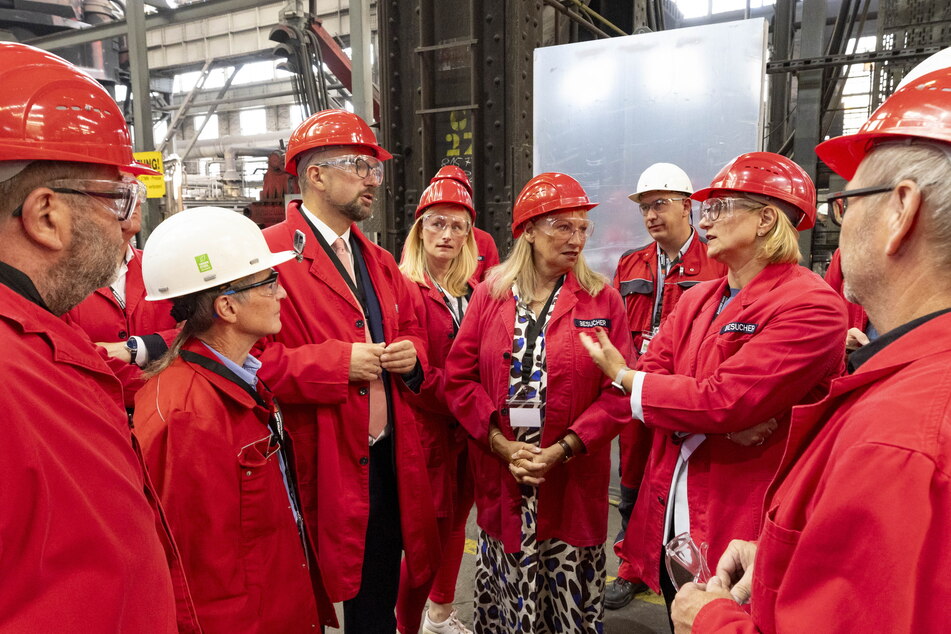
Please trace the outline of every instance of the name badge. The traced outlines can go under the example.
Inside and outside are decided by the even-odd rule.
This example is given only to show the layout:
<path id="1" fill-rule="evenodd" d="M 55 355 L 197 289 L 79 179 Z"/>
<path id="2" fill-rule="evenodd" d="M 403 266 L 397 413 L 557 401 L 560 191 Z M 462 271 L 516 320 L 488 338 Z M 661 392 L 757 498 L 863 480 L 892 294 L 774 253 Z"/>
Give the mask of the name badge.
<path id="1" fill-rule="evenodd" d="M 574 322 L 575 326 L 581 328 L 589 328 L 600 327 L 610 329 L 611 325 L 611 320 L 606 318 L 593 318 L 591 319 L 575 319 Z"/>
<path id="2" fill-rule="evenodd" d="M 534 407 L 509 407 L 510 426 L 514 428 L 518 427 L 523 428 L 541 428 L 541 412 L 540 408 Z"/>
<path id="3" fill-rule="evenodd" d="M 723 334 L 733 332 L 739 332 L 748 334 L 752 334 L 756 332 L 759 324 L 738 322 L 731 322 L 722 327 L 719 334 Z"/>

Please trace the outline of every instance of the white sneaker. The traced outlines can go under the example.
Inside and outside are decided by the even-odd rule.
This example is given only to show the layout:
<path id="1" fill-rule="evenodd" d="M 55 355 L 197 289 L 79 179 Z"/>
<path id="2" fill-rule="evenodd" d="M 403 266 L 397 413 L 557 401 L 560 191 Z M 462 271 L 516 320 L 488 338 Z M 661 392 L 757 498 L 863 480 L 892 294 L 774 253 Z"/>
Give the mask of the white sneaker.
<path id="1" fill-rule="evenodd" d="M 429 616 L 427 610 L 425 616 L 422 629 L 422 634 L 473 634 L 471 630 L 469 629 L 458 619 L 457 613 L 454 609 L 447 620 L 437 623 L 432 621 Z"/>

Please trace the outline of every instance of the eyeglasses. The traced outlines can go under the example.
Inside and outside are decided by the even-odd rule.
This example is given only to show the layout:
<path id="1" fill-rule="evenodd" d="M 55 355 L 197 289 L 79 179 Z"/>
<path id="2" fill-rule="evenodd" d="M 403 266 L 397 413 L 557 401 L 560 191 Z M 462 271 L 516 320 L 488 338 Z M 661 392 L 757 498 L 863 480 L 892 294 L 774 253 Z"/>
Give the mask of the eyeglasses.
<path id="1" fill-rule="evenodd" d="M 262 280 L 248 284 L 244 286 L 229 289 L 219 294 L 222 295 L 231 295 L 250 290 L 254 288 L 263 287 L 262 295 L 269 297 L 273 297 L 277 293 L 279 286 L 278 280 L 279 274 L 277 270 L 272 270 L 269 276 Z"/>
<path id="2" fill-rule="evenodd" d="M 435 234 L 441 234 L 448 228 L 452 237 L 457 238 L 468 235 L 471 229 L 471 224 L 468 220 L 451 218 L 441 215 L 433 214 L 422 217 L 422 228 Z"/>
<path id="3" fill-rule="evenodd" d="M 56 193 L 72 195 L 83 195 L 92 199 L 95 203 L 115 216 L 118 221 L 122 222 L 128 220 L 138 204 L 146 198 L 146 186 L 138 180 L 131 179 L 120 181 L 85 179 L 57 179 L 44 185 Z M 13 212 L 13 217 L 22 215 L 22 203 Z"/>
<path id="4" fill-rule="evenodd" d="M 826 214 L 837 225 L 841 226 L 843 217 L 848 207 L 848 200 L 850 197 L 876 195 L 890 192 L 894 187 L 885 185 L 844 191 L 834 193 L 828 196 L 823 204 L 820 204 L 818 209 L 819 213 Z"/>
<path id="5" fill-rule="evenodd" d="M 382 184 L 384 173 L 382 162 L 374 157 L 366 155 L 345 155 L 314 163 L 314 165 L 331 167 L 343 171 L 348 171 L 356 174 L 358 178 L 365 179 L 371 177 L 372 184 L 377 185 Z"/>
<path id="6" fill-rule="evenodd" d="M 592 235 L 594 230 L 594 222 L 589 220 L 580 220 L 574 221 L 561 218 L 546 218 L 541 221 L 535 223 L 535 226 L 548 235 L 557 239 L 566 241 L 569 240 L 579 231 L 582 235 L 582 239 L 586 239 Z"/>
<path id="7" fill-rule="evenodd" d="M 676 201 L 682 201 L 687 199 L 683 197 L 678 198 L 660 198 L 648 203 L 639 203 L 639 207 L 642 214 L 646 216 L 651 209 L 656 213 L 660 213 L 670 203 Z"/>
<path id="8" fill-rule="evenodd" d="M 752 211 L 763 208 L 767 206 L 760 203 L 742 198 L 724 197 L 725 198 L 710 198 L 702 202 L 700 208 L 700 221 L 706 220 L 711 223 L 717 221 L 723 213 L 729 217 L 737 209 L 748 211 Z"/>

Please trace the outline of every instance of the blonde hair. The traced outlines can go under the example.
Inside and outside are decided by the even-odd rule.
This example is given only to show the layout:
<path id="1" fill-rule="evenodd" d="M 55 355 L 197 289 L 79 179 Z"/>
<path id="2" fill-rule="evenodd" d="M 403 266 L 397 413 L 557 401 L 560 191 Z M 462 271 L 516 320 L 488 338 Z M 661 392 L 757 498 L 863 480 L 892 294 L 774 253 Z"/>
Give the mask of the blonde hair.
<path id="1" fill-rule="evenodd" d="M 776 214 L 777 220 L 757 249 L 757 258 L 770 264 L 785 263 L 797 263 L 801 258 L 798 240 L 799 235 L 788 215 L 780 208 L 780 213 Z M 773 207 L 777 206 L 771 203 Z"/>
<path id="2" fill-rule="evenodd" d="M 456 297 L 465 296 L 468 291 L 468 281 L 476 271 L 478 254 L 474 238 L 474 231 L 470 230 L 460 251 L 450 264 L 443 287 L 447 292 Z M 422 239 L 422 221 L 428 214 L 423 213 L 416 221 L 412 227 L 406 239 L 399 269 L 411 281 L 428 285 L 425 278 L 427 271 L 427 258 Z"/>
<path id="3" fill-rule="evenodd" d="M 522 233 L 516 240 L 509 256 L 505 261 L 488 272 L 485 281 L 493 298 L 504 299 L 514 284 L 521 294 L 520 299 L 529 302 L 541 299 L 537 294 L 539 281 L 533 258 L 534 253 L 533 246 Z M 572 270 L 580 286 L 593 297 L 598 295 L 608 282 L 607 278 L 589 268 L 584 259 L 580 253 Z"/>

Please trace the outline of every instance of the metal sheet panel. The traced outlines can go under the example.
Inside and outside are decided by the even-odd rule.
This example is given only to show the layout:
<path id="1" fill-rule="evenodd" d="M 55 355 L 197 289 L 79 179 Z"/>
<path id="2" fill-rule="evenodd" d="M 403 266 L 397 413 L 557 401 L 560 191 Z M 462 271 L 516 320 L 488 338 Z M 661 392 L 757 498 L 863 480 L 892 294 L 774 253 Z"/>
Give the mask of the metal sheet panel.
<path id="1" fill-rule="evenodd" d="M 584 251 L 587 259 L 594 269 L 611 276 L 622 252 L 650 241 L 639 211 L 626 196 L 634 191 L 639 174 L 653 162 L 677 163 L 688 172 L 696 190 L 706 185 L 725 163 L 741 153 L 762 149 L 767 25 L 762 18 L 535 49 L 534 60 L 534 173 L 559 170 L 578 179 L 593 200 L 602 203 L 590 213 L 597 226 Z"/>

